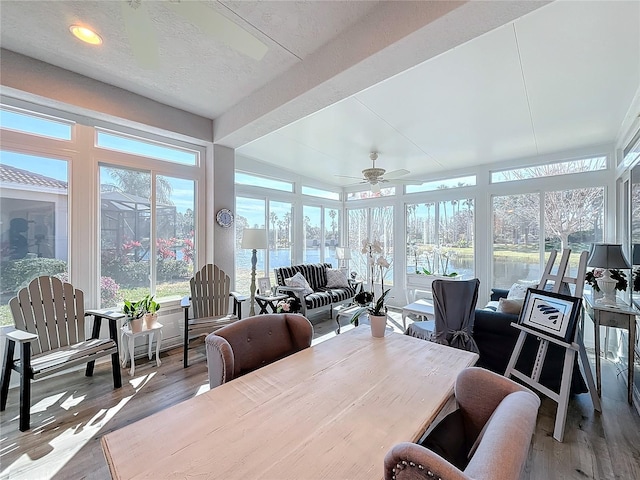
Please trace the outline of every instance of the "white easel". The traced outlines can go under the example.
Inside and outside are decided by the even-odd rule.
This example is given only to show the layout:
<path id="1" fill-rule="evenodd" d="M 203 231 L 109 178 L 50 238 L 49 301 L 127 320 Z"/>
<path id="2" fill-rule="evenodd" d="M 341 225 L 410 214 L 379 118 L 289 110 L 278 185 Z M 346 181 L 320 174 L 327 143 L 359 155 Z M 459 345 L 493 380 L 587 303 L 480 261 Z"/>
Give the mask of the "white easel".
<path id="1" fill-rule="evenodd" d="M 588 387 L 595 410 L 601 412 L 601 406 L 585 349 L 580 325 L 576 326 L 573 343 L 567 343 L 518 324 L 512 323 L 511 325 L 521 330 L 505 373 L 506 377 L 514 376 L 525 383 L 553 400 L 558 404 L 553 436 L 559 443 L 563 440 L 575 354 L 578 353 L 587 382 Z M 556 274 L 551 273 L 557 254 L 555 250 L 551 251 L 550 257 L 547 263 L 539 284 L 537 288 L 543 291 L 549 281 L 554 281 L 552 292 L 559 293 L 562 285 L 574 284 L 576 286 L 574 296 L 582 299 L 588 253 L 585 251 L 581 254 L 576 278 L 568 275 L 568 263 L 571 250 L 565 248 Z M 543 385 L 539 381 L 540 376 L 550 341 L 566 349 L 562 374 L 560 393 L 556 393 Z M 531 334 L 540 340 L 531 376 L 515 369 L 516 364 L 527 336 Z M 581 325 L 584 321 L 584 308 L 581 306 Z"/>

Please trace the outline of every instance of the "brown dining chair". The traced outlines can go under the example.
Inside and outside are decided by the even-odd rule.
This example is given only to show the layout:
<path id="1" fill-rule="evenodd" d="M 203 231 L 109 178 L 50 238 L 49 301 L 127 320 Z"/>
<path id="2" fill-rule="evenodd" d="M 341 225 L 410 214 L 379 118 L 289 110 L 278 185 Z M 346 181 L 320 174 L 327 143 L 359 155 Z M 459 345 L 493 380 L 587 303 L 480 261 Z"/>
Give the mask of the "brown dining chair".
<path id="1" fill-rule="evenodd" d="M 307 318 L 298 314 L 265 314 L 245 318 L 222 328 L 207 336 L 205 340 L 207 355 L 210 388 L 216 387 L 233 379 L 309 347 L 313 337 L 313 327 Z"/>
<path id="2" fill-rule="evenodd" d="M 242 299 L 236 297 L 236 292 L 230 292 L 230 277 L 221 269 L 217 265 L 207 264 L 200 271 L 196 272 L 190 283 L 191 296 L 183 299 L 181 303 L 184 313 L 183 364 L 184 368 L 188 368 L 188 353 L 190 341 L 200 336 L 205 336 L 222 327 L 238 320 L 238 315 L 229 312 L 230 298 L 234 297 L 234 312 Z"/>
<path id="3" fill-rule="evenodd" d="M 114 340 L 97 338 L 97 331 L 94 338 L 86 339 L 85 328 L 84 296 L 82 291 L 55 277 L 41 276 L 31 281 L 27 287 L 22 288 L 9 304 L 16 330 L 7 333 L 1 382 L 1 411 L 6 409 L 11 372 L 14 370 L 20 373 L 20 410 L 19 429 L 24 432 L 30 428 L 30 408 L 31 380 L 36 380 L 80 364 L 87 363 L 86 376 L 92 376 L 95 359 L 108 355 L 112 355 L 112 364 L 114 388 L 121 388 L 121 376 L 117 346 Z M 20 354 L 19 359 L 14 359 L 15 344 L 19 344 Z"/>
<path id="4" fill-rule="evenodd" d="M 464 369 L 456 378 L 455 395 L 459 408 L 444 418 L 426 437 L 420 444 L 404 442 L 393 446 L 384 459 L 384 480 L 431 480 L 436 479 L 459 480 L 518 480 L 526 462 L 541 400 L 531 390 L 495 373 L 476 367 Z"/>

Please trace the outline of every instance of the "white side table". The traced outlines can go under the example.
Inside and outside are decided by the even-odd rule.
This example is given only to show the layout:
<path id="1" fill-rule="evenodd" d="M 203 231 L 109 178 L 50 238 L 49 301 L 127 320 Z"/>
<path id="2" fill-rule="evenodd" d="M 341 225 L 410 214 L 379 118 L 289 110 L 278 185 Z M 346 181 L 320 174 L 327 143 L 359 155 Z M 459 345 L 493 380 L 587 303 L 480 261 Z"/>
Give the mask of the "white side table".
<path id="1" fill-rule="evenodd" d="M 134 375 L 135 369 L 134 350 L 135 338 L 142 336 L 148 336 L 148 355 L 149 359 L 152 359 L 152 346 L 155 332 L 159 333 L 156 339 L 156 365 L 160 367 L 161 363 L 159 356 L 160 345 L 163 337 L 162 331 L 163 325 L 157 322 L 156 322 L 152 328 L 145 328 L 141 331 L 136 333 L 132 332 L 128 324 L 122 327 L 121 326 L 122 340 L 121 344 L 123 352 L 123 357 L 122 366 L 125 367 L 128 359 L 131 359 L 130 377 Z M 125 336 L 127 340 L 125 343 Z"/>

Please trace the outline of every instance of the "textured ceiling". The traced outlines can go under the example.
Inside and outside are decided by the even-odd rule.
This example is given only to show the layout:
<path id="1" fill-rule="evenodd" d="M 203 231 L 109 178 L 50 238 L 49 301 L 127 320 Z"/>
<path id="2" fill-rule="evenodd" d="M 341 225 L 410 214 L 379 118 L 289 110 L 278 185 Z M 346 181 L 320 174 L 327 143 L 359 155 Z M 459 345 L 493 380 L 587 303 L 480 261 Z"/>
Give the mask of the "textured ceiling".
<path id="1" fill-rule="evenodd" d="M 390 170 L 402 168 L 412 171 L 408 178 L 427 180 L 444 171 L 614 142 L 640 84 L 640 1 L 483 2 L 399 1 L 206 1 L 197 3 L 226 17 L 268 47 L 260 61 L 241 53 L 179 14 L 167 1 L 140 0 L 157 41 L 158 66 L 144 69 L 133 53 L 123 16 L 124 1 L 0 1 L 0 43 L 1 47 L 214 120 L 215 142 L 238 149 L 237 153 L 337 185 L 347 185 L 351 181 L 334 175 L 359 176 L 361 170 L 370 166 L 369 151 L 380 151 L 378 166 Z M 84 23 L 96 29 L 106 41 L 97 49 L 80 43 L 67 32 L 71 23 Z"/>
<path id="2" fill-rule="evenodd" d="M 142 1 L 153 25 L 158 43 L 159 67 L 152 69 L 142 68 L 133 55 L 125 27 L 121 1 L 11 1 L 1 0 L 0 44 L 4 48 L 122 88 L 166 104 L 210 118 L 215 118 L 262 85 L 281 74 L 370 11 L 379 2 L 296 2 L 282 1 L 200 2 L 230 19 L 267 45 L 269 50 L 260 62 L 248 57 L 211 37 L 182 17 L 164 1 Z M 105 40 L 97 55 L 95 48 L 78 42 L 67 30 L 74 23 L 86 24 L 96 30 Z"/>

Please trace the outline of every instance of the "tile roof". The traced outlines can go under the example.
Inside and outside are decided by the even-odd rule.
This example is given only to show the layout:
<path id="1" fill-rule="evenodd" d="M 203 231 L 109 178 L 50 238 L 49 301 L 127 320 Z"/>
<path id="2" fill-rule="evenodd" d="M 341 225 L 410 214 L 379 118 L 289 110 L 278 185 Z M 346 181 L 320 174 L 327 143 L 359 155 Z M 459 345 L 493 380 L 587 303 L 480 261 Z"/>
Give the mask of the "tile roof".
<path id="1" fill-rule="evenodd" d="M 0 183 L 10 183 L 28 185 L 52 188 L 67 189 L 67 182 L 59 180 L 15 167 L 4 164 L 0 164 Z"/>

